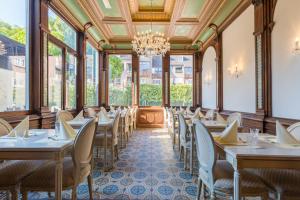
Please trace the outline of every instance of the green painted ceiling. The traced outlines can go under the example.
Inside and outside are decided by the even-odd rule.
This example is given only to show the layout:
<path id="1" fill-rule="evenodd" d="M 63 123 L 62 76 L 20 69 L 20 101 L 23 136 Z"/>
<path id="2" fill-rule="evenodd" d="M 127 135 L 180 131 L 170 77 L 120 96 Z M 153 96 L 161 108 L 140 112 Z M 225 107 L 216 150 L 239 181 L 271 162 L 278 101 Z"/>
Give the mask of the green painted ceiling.
<path id="1" fill-rule="evenodd" d="M 142 7 L 150 7 L 151 5 L 151 4 L 150 0 L 138 0 L 139 6 Z M 163 7 L 164 5 L 164 1 L 166 0 L 154 0 L 156 1 L 152 1 L 152 5 L 154 8 L 157 7 L 155 8 L 159 7 Z"/>
<path id="2" fill-rule="evenodd" d="M 175 31 L 174 35 L 177 36 L 188 36 L 192 28 L 192 25 L 176 25 L 175 27 Z"/>
<path id="3" fill-rule="evenodd" d="M 81 8 L 78 4 L 76 0 L 62 0 L 62 1 L 66 7 L 70 10 L 76 19 L 83 25 L 87 23 L 88 22 L 90 22 L 89 18 Z M 99 41 L 104 38 L 103 37 L 101 33 L 94 27 L 88 29 L 88 31 L 96 41 Z"/>
<path id="4" fill-rule="evenodd" d="M 212 23 L 216 24 L 218 26 L 225 20 L 234 9 L 240 2 L 242 0 L 227 0 L 225 4 L 219 12 L 211 22 Z M 213 34 L 213 30 L 208 28 L 206 30 L 202 31 L 199 38 L 197 38 L 203 42 L 204 42 Z"/>
<path id="5" fill-rule="evenodd" d="M 111 0 L 109 1 L 111 8 L 106 8 L 103 2 L 103 0 L 97 0 L 98 3 L 105 17 L 122 17 L 119 7 L 117 0 Z"/>
<path id="6" fill-rule="evenodd" d="M 127 36 L 128 34 L 126 26 L 122 24 L 111 24 L 110 27 L 112 31 L 115 36 Z"/>
<path id="7" fill-rule="evenodd" d="M 181 17 L 184 18 L 196 18 L 200 14 L 199 12 L 202 8 L 204 4 L 205 0 L 188 0 L 185 2 L 187 2 L 182 12 Z"/>
<path id="8" fill-rule="evenodd" d="M 155 32 L 165 33 L 165 26 L 163 25 L 152 25 L 152 31 Z M 150 30 L 151 26 L 149 25 L 136 25 L 136 31 L 141 33 L 142 32 L 146 32 L 144 31 Z"/>

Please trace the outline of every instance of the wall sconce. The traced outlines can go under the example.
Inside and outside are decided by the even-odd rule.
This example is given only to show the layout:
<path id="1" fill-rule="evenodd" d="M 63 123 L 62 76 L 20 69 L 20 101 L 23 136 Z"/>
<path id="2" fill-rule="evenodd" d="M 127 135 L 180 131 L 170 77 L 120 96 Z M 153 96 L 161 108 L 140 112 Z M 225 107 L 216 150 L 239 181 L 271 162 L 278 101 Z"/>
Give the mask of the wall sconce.
<path id="1" fill-rule="evenodd" d="M 295 45 L 293 52 L 295 55 L 300 55 L 300 43 L 299 38 L 296 38 Z"/>
<path id="2" fill-rule="evenodd" d="M 228 70 L 231 76 L 235 77 L 236 79 L 239 78 L 242 73 L 242 70 L 238 65 L 237 63 L 234 67 L 230 68 L 228 68 Z"/>
<path id="3" fill-rule="evenodd" d="M 204 80 L 204 84 L 206 85 L 210 85 L 212 80 L 212 75 L 209 73 L 205 75 Z"/>

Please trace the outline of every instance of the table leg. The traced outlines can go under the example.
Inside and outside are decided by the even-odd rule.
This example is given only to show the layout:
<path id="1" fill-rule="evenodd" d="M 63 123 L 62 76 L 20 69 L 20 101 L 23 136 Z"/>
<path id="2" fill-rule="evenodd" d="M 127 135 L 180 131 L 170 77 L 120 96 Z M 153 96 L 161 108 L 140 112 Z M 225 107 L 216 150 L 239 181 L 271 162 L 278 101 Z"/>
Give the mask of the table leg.
<path id="1" fill-rule="evenodd" d="M 55 174 L 55 199 L 57 200 L 61 200 L 62 198 L 62 176 L 63 164 L 62 159 L 64 158 L 60 158 L 60 159 L 56 161 Z"/>
<path id="2" fill-rule="evenodd" d="M 194 132 L 193 127 L 190 127 L 191 140 L 190 155 L 190 174 L 193 175 L 193 166 L 194 150 Z"/>
<path id="3" fill-rule="evenodd" d="M 235 169 L 234 174 L 234 200 L 239 200 L 241 199 L 240 194 L 241 196 L 241 189 L 240 185 L 241 179 L 239 170 Z"/>

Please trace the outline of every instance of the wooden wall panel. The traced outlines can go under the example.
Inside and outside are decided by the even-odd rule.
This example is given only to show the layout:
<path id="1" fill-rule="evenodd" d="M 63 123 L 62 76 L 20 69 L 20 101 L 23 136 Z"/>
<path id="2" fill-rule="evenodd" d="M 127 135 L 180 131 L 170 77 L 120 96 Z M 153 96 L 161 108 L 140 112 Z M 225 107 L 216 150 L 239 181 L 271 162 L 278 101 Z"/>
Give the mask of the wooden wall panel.
<path id="1" fill-rule="evenodd" d="M 137 114 L 137 126 L 140 128 L 160 128 L 164 126 L 164 109 L 159 107 L 145 107 L 143 108 L 139 108 Z"/>

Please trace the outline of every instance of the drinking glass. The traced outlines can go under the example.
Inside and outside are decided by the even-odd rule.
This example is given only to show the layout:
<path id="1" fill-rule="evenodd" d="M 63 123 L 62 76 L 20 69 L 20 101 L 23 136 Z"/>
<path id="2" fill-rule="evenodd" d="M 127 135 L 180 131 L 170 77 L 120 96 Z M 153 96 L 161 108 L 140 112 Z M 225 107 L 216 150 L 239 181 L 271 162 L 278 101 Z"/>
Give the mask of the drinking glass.
<path id="1" fill-rule="evenodd" d="M 250 128 L 250 135 L 251 139 L 250 144 L 252 145 L 256 145 L 258 140 L 259 134 L 259 132 L 260 130 L 256 128 Z"/>
<path id="2" fill-rule="evenodd" d="M 55 122 L 55 132 L 54 137 L 58 137 L 60 132 L 60 122 Z"/>
<path id="3" fill-rule="evenodd" d="M 15 131 L 15 133 L 17 141 L 22 141 L 24 137 L 24 131 Z"/>

